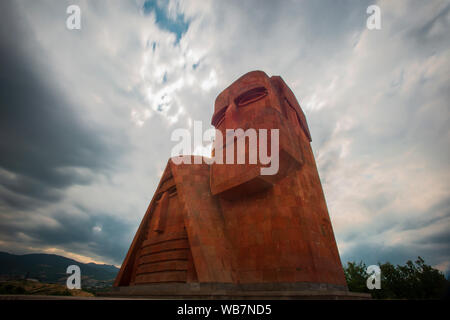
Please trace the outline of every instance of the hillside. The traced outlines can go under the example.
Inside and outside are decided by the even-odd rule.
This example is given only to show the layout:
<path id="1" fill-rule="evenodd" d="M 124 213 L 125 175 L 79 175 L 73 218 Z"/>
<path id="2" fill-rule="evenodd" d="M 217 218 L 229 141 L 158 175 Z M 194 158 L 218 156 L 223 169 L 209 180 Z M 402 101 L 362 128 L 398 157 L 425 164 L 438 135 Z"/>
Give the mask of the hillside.
<path id="1" fill-rule="evenodd" d="M 0 252 L 0 279 L 6 280 L 17 279 L 35 279 L 41 282 L 46 283 L 65 284 L 68 276 L 65 271 L 69 265 L 77 265 L 81 268 L 82 288 L 102 288 L 111 286 L 119 270 L 116 266 L 91 263 L 86 264 L 62 256 L 51 254 L 35 254 L 15 255 L 4 252 Z"/>

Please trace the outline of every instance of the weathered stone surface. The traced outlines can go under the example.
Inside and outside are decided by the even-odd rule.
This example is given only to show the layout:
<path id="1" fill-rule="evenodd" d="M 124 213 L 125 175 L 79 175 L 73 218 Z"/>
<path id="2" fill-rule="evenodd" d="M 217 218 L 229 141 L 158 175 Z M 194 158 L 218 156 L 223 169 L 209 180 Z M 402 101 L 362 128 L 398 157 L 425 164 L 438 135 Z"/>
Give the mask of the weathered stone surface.
<path id="1" fill-rule="evenodd" d="M 156 191 L 141 223 L 115 282 L 115 287 L 129 287 L 173 282 L 177 283 L 230 284 L 232 289 L 239 285 L 240 291 L 258 288 L 258 284 L 272 285 L 274 290 L 284 290 L 287 284 L 303 284 L 301 291 L 321 288 L 330 291 L 338 289 L 344 293 L 347 289 L 345 278 L 310 142 L 311 138 L 306 119 L 294 95 L 281 78 L 277 76 L 268 77 L 264 72 L 254 71 L 244 75 L 222 92 L 216 99 L 212 124 L 225 135 L 225 129 L 279 129 L 280 161 L 278 173 L 272 176 L 261 175 L 261 164 L 176 164 L 170 159 Z M 122 292 L 142 292 L 136 288 Z"/>

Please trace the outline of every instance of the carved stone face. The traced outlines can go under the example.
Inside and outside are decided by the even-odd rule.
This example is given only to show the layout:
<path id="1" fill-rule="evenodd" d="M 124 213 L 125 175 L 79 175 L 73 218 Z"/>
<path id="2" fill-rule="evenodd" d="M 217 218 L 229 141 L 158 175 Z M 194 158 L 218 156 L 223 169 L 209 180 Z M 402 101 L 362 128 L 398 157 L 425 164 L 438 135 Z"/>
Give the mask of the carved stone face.
<path id="1" fill-rule="evenodd" d="M 257 70 L 246 74 L 233 83 L 216 98 L 214 114 L 212 118 L 212 125 L 223 134 L 223 164 L 215 163 L 211 165 L 211 190 L 213 195 L 220 194 L 232 198 L 260 191 L 270 187 L 278 180 L 286 175 L 288 171 L 301 166 L 302 160 L 299 135 L 309 135 L 305 120 L 302 125 L 302 113 L 295 98 L 279 76 L 270 78 L 263 72 Z M 259 146 L 262 134 L 267 137 L 269 155 L 272 159 L 272 163 L 266 164 L 260 159 Z M 258 145 L 251 147 L 251 135 L 227 134 L 228 129 L 241 129 L 247 134 L 249 129 L 256 131 Z M 274 161 L 275 152 L 279 157 L 279 167 L 276 174 L 270 175 L 261 174 L 261 168 L 270 167 Z M 233 164 L 227 164 L 226 153 L 234 146 L 234 159 Z M 279 148 L 275 148 L 274 138 L 272 130 L 278 128 L 279 138 Z M 238 164 L 237 155 L 245 153 L 245 164 Z M 250 163 L 250 155 L 257 153 L 257 163 Z M 245 148 L 239 149 L 239 143 L 245 142 Z M 213 150 L 213 155 L 220 154 L 219 150 Z M 222 138 L 216 134 L 216 140 Z M 267 128 L 267 132 L 259 130 Z M 303 126 L 307 130 L 301 130 Z M 296 102 L 291 102 L 292 98 Z"/>

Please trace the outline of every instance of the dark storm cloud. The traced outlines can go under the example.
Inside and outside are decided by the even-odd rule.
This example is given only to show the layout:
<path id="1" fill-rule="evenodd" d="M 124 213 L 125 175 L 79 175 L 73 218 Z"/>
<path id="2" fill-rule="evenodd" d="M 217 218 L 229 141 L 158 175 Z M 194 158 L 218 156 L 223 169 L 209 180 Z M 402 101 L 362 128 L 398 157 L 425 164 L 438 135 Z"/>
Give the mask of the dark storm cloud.
<path id="1" fill-rule="evenodd" d="M 403 264 L 409 260 L 415 260 L 419 254 L 423 257 L 428 264 L 434 264 L 439 261 L 440 255 L 439 253 L 424 256 L 418 248 L 417 246 L 405 245 L 400 245 L 389 247 L 377 244 L 372 241 L 365 242 L 361 241 L 353 247 L 350 253 L 346 254 L 341 254 L 341 262 L 345 265 L 349 261 L 353 261 L 357 262 L 362 261 L 368 265 L 389 262 L 393 264 Z"/>
<path id="2" fill-rule="evenodd" d="M 425 259 L 427 264 L 436 265 L 442 262 L 442 256 L 450 250 L 450 230 L 444 227 L 439 229 L 433 228 L 436 224 L 445 226 L 448 222 L 448 212 L 450 212 L 450 204 L 448 198 L 431 207 L 425 212 L 417 212 L 419 217 L 415 219 L 411 219 L 407 216 L 403 219 L 398 220 L 398 212 L 391 213 L 392 219 L 373 220 L 370 226 L 363 232 L 355 228 L 354 232 L 349 232 L 341 239 L 353 245 L 341 255 L 341 259 L 344 264 L 348 261 L 364 261 L 367 265 L 388 262 L 395 264 L 403 264 L 408 260 L 414 260 L 419 256 Z M 397 240 L 395 244 L 389 243 L 388 238 L 393 238 Z M 441 212 L 440 216 L 432 215 L 437 212 Z"/>
<path id="3" fill-rule="evenodd" d="M 404 231 L 417 229 L 421 227 L 426 227 L 435 224 L 442 223 L 446 223 L 444 221 L 447 217 L 450 210 L 450 199 L 446 198 L 437 203 L 429 208 L 426 212 L 420 212 L 420 217 L 414 220 L 408 219 L 403 220 L 398 226 L 400 230 Z M 431 214 L 436 212 L 441 214 L 435 215 Z M 447 230 L 448 234 L 450 235 L 450 230 Z"/>
<path id="4" fill-rule="evenodd" d="M 450 10 L 450 4 L 444 7 L 436 13 L 423 22 L 423 25 L 420 26 L 411 30 L 410 35 L 416 38 L 418 42 L 422 43 L 422 44 L 430 42 L 434 46 L 438 45 L 443 48 L 446 44 L 441 42 L 436 43 L 435 40 L 445 40 L 445 36 L 440 35 L 437 38 L 433 36 L 432 32 L 433 28 L 439 27 L 440 24 L 443 28 L 448 28 L 449 24 L 447 17 Z"/>
<path id="5" fill-rule="evenodd" d="M 90 180 L 89 176 L 73 170 L 63 170 L 67 168 L 85 168 L 105 173 L 113 163 L 114 156 L 118 152 L 102 141 L 102 137 L 105 133 L 89 127 L 79 119 L 79 115 L 74 111 L 77 106 L 72 105 L 58 92 L 57 88 L 50 86 L 48 82 L 49 70 L 46 70 L 46 64 L 38 64 L 43 61 L 40 48 L 33 38 L 33 30 L 20 21 L 12 2 L 1 2 L 0 11 L 8 14 L 3 16 L 0 22 L 0 61 L 2 68 L 0 75 L 0 99 L 1 103 L 0 116 L 0 168 L 5 171 L 0 176 L 0 185 L 17 196 L 2 191 L 0 196 L 5 203 L 13 207 L 31 206 L 43 201 L 57 201 L 62 195 L 60 190 L 73 184 L 87 184 Z M 37 200 L 19 201 L 17 195 L 25 196 Z M 37 60 L 34 56 L 41 56 Z"/>
<path id="6" fill-rule="evenodd" d="M 120 264 L 124 257 L 132 240 L 129 236 L 135 232 L 135 225 L 113 216 L 102 213 L 83 212 L 76 214 L 72 212 L 65 211 L 63 212 L 55 212 L 48 217 L 53 221 L 51 223 L 37 224 L 33 222 L 22 221 L 19 225 L 17 221 L 13 224 L 6 223 L 0 224 L 0 241 L 8 243 L 7 250 L 13 252 L 20 251 L 20 240 L 26 239 L 28 245 L 35 248 L 44 247 L 63 248 L 67 251 L 89 256 L 108 257 L 108 259 L 116 264 Z"/>
<path id="7" fill-rule="evenodd" d="M 44 205 L 48 202 L 56 201 L 62 198 L 62 191 L 50 185 L 44 185 L 38 180 L 19 174 L 15 174 L 15 178 L 11 179 L 5 178 L 4 176 L 0 176 L 0 185 L 3 187 L 0 192 L 0 199 L 8 206 L 17 209 L 22 209 L 33 208 L 39 206 Z"/>
<path id="8" fill-rule="evenodd" d="M 58 247 L 62 247 L 66 250 L 72 250 L 88 256 L 93 255 L 107 257 L 113 260 L 116 264 L 120 264 L 124 257 L 131 242 L 129 235 L 135 232 L 135 226 L 115 217 L 101 213 L 91 213 L 85 216 L 69 214 L 66 212 L 57 212 L 52 216 L 59 225 L 55 226 L 44 225 L 38 228 L 30 226 L 26 233 L 30 237 L 35 239 L 34 245 L 42 245 Z"/>
<path id="9" fill-rule="evenodd" d="M 341 254 L 341 260 L 344 265 L 349 261 L 364 261 L 367 265 L 388 262 L 395 264 L 403 264 L 409 260 L 414 260 L 419 256 L 423 257 L 427 264 L 436 265 L 442 262 L 442 252 L 450 250 L 450 233 L 447 231 L 442 231 L 431 235 L 427 237 L 422 237 L 416 241 L 411 241 L 400 243 L 393 245 L 387 245 L 381 241 L 378 243 L 372 240 L 365 241 L 364 239 L 358 239 L 348 252 Z"/>

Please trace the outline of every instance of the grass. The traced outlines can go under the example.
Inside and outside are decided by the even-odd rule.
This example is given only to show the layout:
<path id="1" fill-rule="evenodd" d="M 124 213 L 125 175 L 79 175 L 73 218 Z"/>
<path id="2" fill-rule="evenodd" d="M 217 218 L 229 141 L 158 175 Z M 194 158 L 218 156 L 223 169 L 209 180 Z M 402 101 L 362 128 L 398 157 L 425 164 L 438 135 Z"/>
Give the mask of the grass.
<path id="1" fill-rule="evenodd" d="M 75 289 L 70 291 L 66 286 L 59 284 L 53 284 L 37 282 L 33 281 L 21 280 L 10 281 L 0 282 L 0 294 L 7 295 L 15 294 L 32 295 L 43 295 L 66 296 L 75 296 L 86 297 L 95 296 L 92 293 L 81 290 Z"/>

